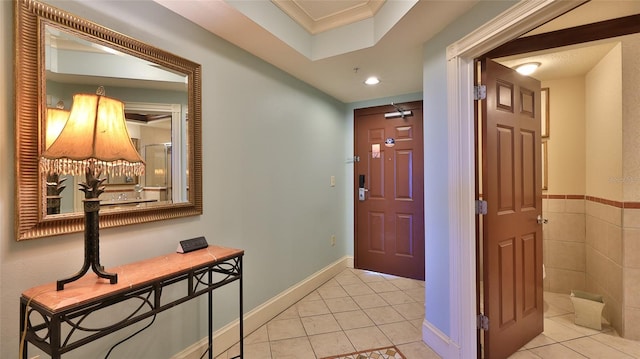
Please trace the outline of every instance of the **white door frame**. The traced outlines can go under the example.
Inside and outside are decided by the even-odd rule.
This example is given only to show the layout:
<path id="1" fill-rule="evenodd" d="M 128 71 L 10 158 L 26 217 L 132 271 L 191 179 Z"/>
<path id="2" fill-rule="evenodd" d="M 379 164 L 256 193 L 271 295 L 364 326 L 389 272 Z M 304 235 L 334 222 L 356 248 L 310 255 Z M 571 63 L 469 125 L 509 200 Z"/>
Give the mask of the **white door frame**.
<path id="1" fill-rule="evenodd" d="M 451 336 L 447 348 L 433 348 L 446 358 L 475 358 L 477 353 L 476 318 L 476 259 L 474 202 L 475 198 L 475 153 L 474 114 L 472 89 L 474 82 L 474 59 L 494 48 L 546 22 L 586 1 L 582 0 L 559 1 L 551 0 L 529 1 L 523 0 L 495 18 L 447 48 L 448 126 L 448 180 L 453 185 L 449 193 L 449 229 L 450 317 Z"/>

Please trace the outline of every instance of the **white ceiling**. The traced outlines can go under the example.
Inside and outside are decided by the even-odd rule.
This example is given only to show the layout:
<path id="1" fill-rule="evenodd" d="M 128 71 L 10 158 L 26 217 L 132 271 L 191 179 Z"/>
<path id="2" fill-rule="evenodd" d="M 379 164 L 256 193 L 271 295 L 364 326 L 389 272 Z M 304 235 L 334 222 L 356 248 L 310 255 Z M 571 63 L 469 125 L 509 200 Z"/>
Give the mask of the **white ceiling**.
<path id="1" fill-rule="evenodd" d="M 232 43 L 307 83 L 346 103 L 418 92 L 422 91 L 422 45 L 458 17 L 475 5 L 478 0 L 441 1 L 437 0 L 260 0 L 251 1 L 235 0 L 195 0 L 189 1 L 153 0 Z M 633 14 L 640 13 L 640 0 L 592 0 L 586 4 L 531 32 L 533 34 Z M 567 70 L 566 63 L 572 71 L 582 71 L 595 63 L 609 50 L 602 44 L 585 52 L 572 48 L 555 55 L 537 54 L 535 59 L 556 74 Z M 373 87 L 364 85 L 363 81 L 370 75 L 378 76 L 382 83 Z M 519 63 L 525 59 L 509 58 L 512 64 Z"/>
<path id="2" fill-rule="evenodd" d="M 572 46 L 522 55 L 494 59 L 505 66 L 514 68 L 521 64 L 533 62 L 537 62 L 541 64 L 537 71 L 530 76 L 541 81 L 579 76 L 584 75 L 592 69 L 615 45 L 615 38 L 604 42 L 600 41 L 588 45 L 582 44 L 578 46 Z"/>
<path id="3" fill-rule="evenodd" d="M 350 24 L 373 17 L 384 4 L 385 0 L 353 0 L 331 1 L 305 0 L 270 0 L 290 17 L 311 34 L 316 34 Z"/>

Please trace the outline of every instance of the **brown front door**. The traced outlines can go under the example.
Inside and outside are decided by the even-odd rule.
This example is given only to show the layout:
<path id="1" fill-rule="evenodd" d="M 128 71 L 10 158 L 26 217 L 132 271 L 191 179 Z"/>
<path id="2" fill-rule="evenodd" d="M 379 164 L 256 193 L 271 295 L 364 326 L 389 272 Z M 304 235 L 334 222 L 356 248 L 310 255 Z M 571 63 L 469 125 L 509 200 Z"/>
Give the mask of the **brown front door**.
<path id="1" fill-rule="evenodd" d="M 489 329 L 484 334 L 484 358 L 505 359 L 543 331 L 542 227 L 537 220 L 542 213 L 540 85 L 539 81 L 519 74 L 513 70 L 489 60 L 482 60 L 481 83 L 486 86 L 486 100 L 481 101 L 482 126 L 482 194 L 487 203 L 487 212 L 483 220 L 483 258 L 484 312 L 488 319 Z"/>
<path id="2" fill-rule="evenodd" d="M 354 110 L 355 155 L 360 158 L 355 164 L 355 267 L 363 269 L 423 280 L 425 275 L 424 247 L 423 144 L 422 111 L 422 101 L 396 105 L 401 111 L 391 105 Z M 411 111 L 411 113 L 400 117 L 400 112 Z M 393 113 L 399 116 L 386 115 Z"/>

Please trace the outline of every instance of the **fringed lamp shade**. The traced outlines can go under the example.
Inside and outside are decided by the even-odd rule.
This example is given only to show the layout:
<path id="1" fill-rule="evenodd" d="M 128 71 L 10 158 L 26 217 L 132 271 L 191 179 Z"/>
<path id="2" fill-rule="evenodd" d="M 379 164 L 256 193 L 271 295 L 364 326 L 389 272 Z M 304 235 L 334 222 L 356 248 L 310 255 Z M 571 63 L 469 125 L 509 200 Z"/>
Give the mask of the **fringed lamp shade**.
<path id="1" fill-rule="evenodd" d="M 48 149 L 51 145 L 57 138 L 61 132 L 69 117 L 70 111 L 65 110 L 60 108 L 48 108 L 47 111 L 46 134 L 46 148 Z"/>
<path id="2" fill-rule="evenodd" d="M 48 149 L 54 141 L 55 141 L 61 132 L 69 117 L 70 111 L 64 109 L 64 104 L 61 100 L 54 108 L 48 108 L 47 111 L 45 143 Z M 63 184 L 67 178 L 61 178 L 57 172 L 49 172 L 46 176 L 46 190 L 47 195 L 46 199 L 47 207 L 47 214 L 59 214 L 61 205 L 61 192 L 67 187 Z"/>
<path id="3" fill-rule="evenodd" d="M 122 175 L 135 176 L 144 174 L 144 162 L 134 147 L 127 130 L 123 103 L 117 100 L 100 95 L 86 94 L 75 94 L 73 98 L 73 103 L 68 120 L 59 136 L 42 155 L 41 160 L 42 171 L 46 173 L 62 173 L 74 175 L 83 175 L 90 166 L 96 171 L 118 176 Z"/>

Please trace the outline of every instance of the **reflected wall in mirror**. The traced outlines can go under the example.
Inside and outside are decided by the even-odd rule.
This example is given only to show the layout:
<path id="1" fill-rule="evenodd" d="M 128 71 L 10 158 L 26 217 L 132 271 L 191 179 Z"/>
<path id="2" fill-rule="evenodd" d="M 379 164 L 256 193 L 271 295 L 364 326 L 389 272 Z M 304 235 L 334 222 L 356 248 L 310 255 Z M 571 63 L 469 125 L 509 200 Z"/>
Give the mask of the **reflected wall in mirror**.
<path id="1" fill-rule="evenodd" d="M 128 131 L 146 164 L 146 175 L 134 177 L 115 176 L 107 178 L 105 192 L 101 196 L 100 227 L 104 228 L 202 214 L 201 125 L 201 66 L 197 64 L 37 1 L 31 0 L 17 0 L 16 5 L 16 72 L 16 170 L 17 178 L 16 201 L 16 238 L 20 240 L 83 231 L 82 194 L 77 189 L 84 176 L 56 176 L 57 190 L 51 191 L 52 179 L 39 172 L 39 157 L 47 145 L 45 134 L 54 127 L 47 128 L 47 115 L 55 107 L 71 108 L 73 95 L 79 93 L 95 93 L 97 86 L 104 86 L 107 96 L 124 102 Z M 57 208 L 51 211 L 52 202 Z"/>

